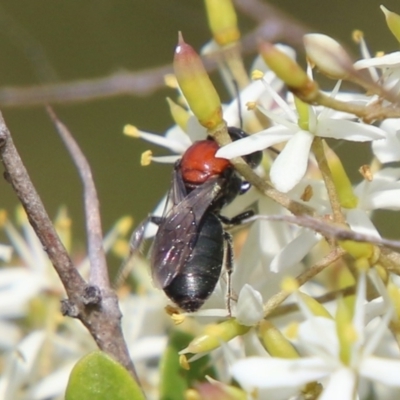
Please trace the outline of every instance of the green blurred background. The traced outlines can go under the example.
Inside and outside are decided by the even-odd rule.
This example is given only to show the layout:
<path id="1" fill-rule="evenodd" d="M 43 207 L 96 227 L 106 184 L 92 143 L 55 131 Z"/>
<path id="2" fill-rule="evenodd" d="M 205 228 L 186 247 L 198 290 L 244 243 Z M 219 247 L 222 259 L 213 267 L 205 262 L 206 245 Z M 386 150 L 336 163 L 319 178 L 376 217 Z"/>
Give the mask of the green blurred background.
<path id="1" fill-rule="evenodd" d="M 203 2 L 199 0 L 2 0 L 0 4 L 0 86 L 22 86 L 36 84 L 43 80 L 69 81 L 105 76 L 121 70 L 136 71 L 168 64 L 172 59 L 178 30 L 183 31 L 186 41 L 198 49 L 210 38 Z M 128 138 L 122 135 L 122 127 L 127 123 L 132 123 L 145 130 L 163 133 L 172 123 L 165 100 L 166 95 L 175 95 L 171 90 L 163 89 L 148 97 L 125 97 L 55 107 L 56 112 L 74 135 L 91 164 L 101 203 L 103 225 L 105 232 L 121 215 L 130 214 L 138 222 L 150 212 L 169 186 L 171 167 L 154 164 L 146 168 L 140 167 L 140 154 L 151 147 L 156 154 L 163 154 L 162 150 L 142 141 Z M 25 163 L 50 215 L 54 216 L 60 204 L 67 205 L 74 222 L 74 237 L 83 244 L 84 238 L 81 186 L 74 166 L 44 111 L 41 107 L 9 108 L 2 107 L 2 111 Z M 379 50 L 394 51 L 398 45 L 388 31 L 380 8 L 381 0 L 326 1 L 316 0 L 283 0 L 271 2 L 316 31 L 330 35 L 347 44 L 357 54 L 357 48 L 350 41 L 352 29 L 363 29 L 372 52 Z M 0 207 L 12 212 L 17 202 L 13 192 L 2 178 L 0 182 Z M 29 43 L 37 43 L 47 58 L 47 63 L 39 62 L 43 69 L 40 79 L 31 61 L 38 53 L 32 53 Z M 241 15 L 240 22 L 243 33 L 249 32 L 255 26 L 253 21 Z M 384 3 L 387 8 L 400 13 L 400 1 L 389 0 Z M 356 161 L 357 166 L 368 161 L 367 155 Z M 382 232 L 393 236 L 387 226 Z M 226 94 L 221 92 L 221 97 L 226 99 Z"/>

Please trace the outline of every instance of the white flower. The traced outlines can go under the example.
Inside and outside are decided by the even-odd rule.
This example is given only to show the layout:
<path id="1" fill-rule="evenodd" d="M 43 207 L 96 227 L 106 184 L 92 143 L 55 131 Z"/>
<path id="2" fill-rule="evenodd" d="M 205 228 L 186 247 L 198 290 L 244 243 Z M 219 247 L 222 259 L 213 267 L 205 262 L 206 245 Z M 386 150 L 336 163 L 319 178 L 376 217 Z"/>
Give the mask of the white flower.
<path id="1" fill-rule="evenodd" d="M 356 62 L 353 66 L 357 69 L 374 68 L 378 68 L 382 70 L 382 75 L 380 79 L 385 89 L 390 91 L 395 94 L 399 93 L 400 87 L 400 52 L 394 52 L 379 57 L 363 59 Z"/>
<path id="2" fill-rule="evenodd" d="M 354 188 L 354 193 L 358 198 L 358 203 L 357 208 L 366 211 L 370 211 L 379 209 L 396 210 L 400 210 L 400 168 L 385 168 L 375 173 L 374 172 L 372 181 L 363 180 Z"/>
<path id="3" fill-rule="evenodd" d="M 336 325 L 334 320 L 313 316 L 301 300 L 300 296 L 296 296 L 300 306 L 307 319 L 300 325 L 298 335 L 298 348 L 306 350 L 307 356 L 297 359 L 289 359 L 250 357 L 236 362 L 231 369 L 234 378 L 247 390 L 252 391 L 256 389 L 260 398 L 266 398 L 265 394 L 275 390 L 279 393 L 284 389 L 294 395 L 307 383 L 318 381 L 323 381 L 324 389 L 319 399 L 331 399 L 352 400 L 360 379 L 365 379 L 391 386 L 400 386 L 398 378 L 400 371 L 400 359 L 390 359 L 376 356 L 374 353 L 383 336 L 388 332 L 387 327 L 392 314 L 391 308 L 382 318 L 375 319 L 369 325 L 366 316 L 369 305 L 366 301 L 366 275 L 361 273 L 358 284 L 353 318 L 351 324 L 345 326 L 341 325 Z M 337 336 L 337 330 L 341 331 L 341 337 Z M 272 398 L 286 398 L 277 396 Z"/>
<path id="4" fill-rule="evenodd" d="M 60 396 L 64 393 L 71 369 L 79 359 L 90 351 L 95 349 L 95 345 L 86 328 L 77 320 L 70 318 L 61 318 L 59 300 L 66 295 L 57 275 L 26 217 L 21 207 L 17 211 L 23 234 L 16 229 L 10 220 L 4 219 L 2 227 L 9 238 L 13 249 L 21 261 L 19 266 L 7 266 L 0 269 L 0 348 L 9 350 L 0 379 L 0 399 L 22 399 L 43 400 Z M 121 300 L 121 308 L 124 312 L 123 325 L 124 334 L 132 357 L 143 376 L 149 377 L 156 367 L 147 363 L 149 359 L 160 358 L 166 342 L 166 327 L 169 322 L 163 308 L 164 300 L 158 290 L 153 289 L 148 272 L 143 273 L 143 267 L 138 263 L 134 273 L 137 283 L 140 287 L 141 295 L 130 295 Z M 31 304 L 40 304 L 40 317 L 44 326 L 25 336 L 17 321 L 32 314 Z M 106 252 L 125 234 L 130 224 L 130 218 L 121 218 L 104 238 L 103 246 Z M 55 224 L 56 228 L 64 227 L 64 230 L 57 229 L 59 236 L 66 238 L 65 245 L 69 248 L 69 225 L 67 216 L 62 214 Z M 88 275 L 89 260 L 85 259 L 76 266 L 84 277 Z"/>
<path id="5" fill-rule="evenodd" d="M 386 119 L 380 124 L 380 128 L 386 132 L 386 135 L 384 139 L 377 140 L 372 143 L 372 149 L 374 154 L 378 159 L 382 163 L 388 163 L 398 161 L 400 161 L 400 119 Z"/>
<path id="6" fill-rule="evenodd" d="M 293 109 L 281 99 L 279 102 L 285 117 L 259 106 L 258 109 L 276 124 L 272 127 L 261 131 L 248 137 L 234 142 L 220 149 L 217 153 L 218 157 L 230 159 L 238 156 L 242 156 L 259 150 L 263 150 L 278 143 L 287 142 L 284 148 L 276 159 L 271 168 L 270 175 L 271 181 L 278 190 L 286 193 L 295 187 L 305 175 L 307 169 L 310 149 L 315 136 L 327 137 L 352 141 L 369 141 L 384 138 L 384 131 L 374 126 L 335 118 L 335 111 L 328 109 L 319 110 L 312 106 L 308 106 L 308 129 L 304 129 L 303 125 L 298 122 L 299 117 Z"/>

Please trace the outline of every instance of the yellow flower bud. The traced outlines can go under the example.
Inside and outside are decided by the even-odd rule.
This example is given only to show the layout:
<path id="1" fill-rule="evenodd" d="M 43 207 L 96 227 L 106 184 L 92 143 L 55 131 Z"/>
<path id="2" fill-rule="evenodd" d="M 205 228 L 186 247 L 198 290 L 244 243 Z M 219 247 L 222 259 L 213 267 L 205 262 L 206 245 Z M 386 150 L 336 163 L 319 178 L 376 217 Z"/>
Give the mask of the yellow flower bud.
<path id="1" fill-rule="evenodd" d="M 190 370 L 190 365 L 185 355 L 181 354 L 179 357 L 179 363 L 183 369 L 188 370 Z"/>
<path id="2" fill-rule="evenodd" d="M 310 296 L 304 293 L 299 291 L 298 293 L 302 300 L 307 306 L 310 310 L 315 316 L 319 316 L 329 318 L 331 319 L 332 317 L 325 307 L 316 300 Z"/>
<path id="3" fill-rule="evenodd" d="M 356 339 L 356 333 L 352 325 L 352 314 L 343 299 L 338 299 L 338 304 L 336 314 L 336 325 L 337 335 L 339 340 L 340 346 L 340 357 L 343 363 L 348 364 L 350 360 L 351 356 L 351 349 L 352 345 Z"/>
<path id="4" fill-rule="evenodd" d="M 220 346 L 222 342 L 227 342 L 237 336 L 245 334 L 249 331 L 250 327 L 244 326 L 239 324 L 236 319 L 232 318 L 219 324 L 211 325 L 206 327 L 203 335 L 197 337 L 190 342 L 187 348 L 181 351 L 181 354 L 191 353 L 195 354 L 197 353 L 208 352 Z"/>
<path id="5" fill-rule="evenodd" d="M 310 106 L 302 101 L 296 97 L 294 97 L 295 106 L 298 113 L 299 118 L 298 119 L 298 124 L 301 129 L 308 131 L 309 129 L 309 108 Z"/>
<path id="6" fill-rule="evenodd" d="M 265 62 L 276 75 L 286 83 L 290 90 L 300 93 L 302 97 L 306 98 L 315 96 L 315 95 L 318 90 L 318 85 L 308 77 L 305 71 L 301 68 L 299 64 L 272 44 L 267 42 L 262 42 L 259 46 L 259 51 Z"/>
<path id="7" fill-rule="evenodd" d="M 204 67 L 200 58 L 191 46 L 185 43 L 180 33 L 178 44 L 175 51 L 174 62 L 174 70 L 181 90 L 190 108 L 201 124 L 208 129 L 212 129 L 219 125 L 223 122 L 222 117 L 222 109 L 220 99 L 217 92 L 210 79 Z"/>
<path id="8" fill-rule="evenodd" d="M 231 0 L 206 0 L 205 2 L 209 25 L 213 35 L 214 40 L 221 46 L 223 46 L 235 43 L 240 40 L 240 32 L 237 25 L 237 16 Z"/>
<path id="9" fill-rule="evenodd" d="M 190 117 L 190 115 L 188 111 L 181 106 L 176 103 L 168 97 L 167 96 L 167 100 L 170 110 L 171 114 L 176 124 L 185 132 L 187 131 L 187 124 Z"/>
<path id="10" fill-rule="evenodd" d="M 289 358 L 298 358 L 299 356 L 297 352 L 293 346 L 271 322 L 263 320 L 265 321 L 261 321 L 259 329 L 260 337 L 264 346 L 270 355 L 274 357 Z"/>
<path id="11" fill-rule="evenodd" d="M 356 195 L 354 194 L 352 185 L 342 164 L 340 159 L 332 149 L 324 142 L 324 150 L 329 168 L 331 172 L 333 181 L 336 189 L 339 200 L 341 206 L 349 209 L 357 207 L 358 199 Z"/>
<path id="12" fill-rule="evenodd" d="M 397 319 L 400 319 L 400 291 L 398 287 L 390 281 L 388 285 L 387 286 L 388 293 L 394 307 L 396 313 Z"/>
<path id="13" fill-rule="evenodd" d="M 357 242 L 350 240 L 346 240 L 344 241 L 339 241 L 339 245 L 352 256 L 357 260 L 358 259 L 369 259 L 373 256 L 374 252 L 374 247 L 372 244 L 368 243 L 361 242 Z"/>
<path id="14" fill-rule="evenodd" d="M 382 5 L 380 7 L 381 9 L 384 13 L 386 20 L 386 22 L 390 30 L 397 40 L 398 41 L 400 42 L 400 17 L 399 15 L 395 13 L 390 11 Z"/>

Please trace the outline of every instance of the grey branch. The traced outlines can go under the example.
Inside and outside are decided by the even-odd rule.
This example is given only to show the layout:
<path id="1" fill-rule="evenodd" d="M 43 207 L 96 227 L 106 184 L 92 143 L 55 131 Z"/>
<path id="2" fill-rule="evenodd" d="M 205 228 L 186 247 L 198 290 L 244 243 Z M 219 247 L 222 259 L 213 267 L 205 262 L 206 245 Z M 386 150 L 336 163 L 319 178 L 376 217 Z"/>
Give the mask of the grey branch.
<path id="1" fill-rule="evenodd" d="M 4 176 L 16 193 L 26 212 L 29 220 L 51 261 L 65 288 L 68 298 L 62 302 L 62 311 L 70 316 L 79 318 L 89 331 L 100 349 L 104 351 L 122 364 L 139 383 L 133 364 L 130 359 L 126 344 L 123 337 L 120 323 L 121 319 L 117 296 L 101 279 L 96 279 L 101 286 L 88 285 L 79 274 L 59 238 L 38 194 L 33 185 L 14 144 L 9 131 L 0 112 L 0 158 L 5 170 Z M 79 161 L 87 163 L 79 149 L 72 149 L 75 161 L 78 153 L 84 158 Z M 83 173 L 86 188 L 90 185 L 89 178 Z M 86 203 L 98 208 L 96 203 L 85 199 Z M 91 191 L 85 190 L 85 196 L 92 196 Z M 93 259 L 97 260 L 105 256 L 100 254 Z M 73 139 L 70 138 L 69 146 L 70 150 Z"/>
<path id="2" fill-rule="evenodd" d="M 41 85 L 33 85 L 29 87 L 6 87 L 0 88 L 0 107 L 21 107 L 51 104 L 60 104 L 95 101 L 95 100 L 127 95 L 142 96 L 149 95 L 164 87 L 164 75 L 173 72 L 170 64 L 160 67 L 134 72 L 121 72 L 113 75 L 100 78 Z M 294 19 L 289 17 L 273 6 L 259 0 L 235 0 L 236 6 L 241 12 L 248 15 L 259 24 L 254 30 L 243 37 L 241 42 L 243 54 L 254 54 L 257 48 L 257 42 L 261 39 L 273 42 L 281 41 L 289 44 L 303 51 L 302 36 L 309 31 L 307 27 Z M 203 60 L 208 71 L 214 70 L 217 64 L 215 60 L 208 57 Z M 214 56 L 221 57 L 221 53 Z"/>

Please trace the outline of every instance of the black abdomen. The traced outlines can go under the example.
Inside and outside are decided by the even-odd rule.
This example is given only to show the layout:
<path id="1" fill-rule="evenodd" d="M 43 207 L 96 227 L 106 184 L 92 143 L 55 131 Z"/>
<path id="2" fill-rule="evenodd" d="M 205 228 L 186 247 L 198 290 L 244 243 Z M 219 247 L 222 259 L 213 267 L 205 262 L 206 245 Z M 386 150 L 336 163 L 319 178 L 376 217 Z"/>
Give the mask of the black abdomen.
<path id="1" fill-rule="evenodd" d="M 224 247 L 223 228 L 221 223 L 216 215 L 212 213 L 206 213 L 203 218 L 199 231 L 197 241 L 194 246 L 192 253 L 182 270 L 178 275 L 174 277 L 170 284 L 164 288 L 166 295 L 181 308 L 189 312 L 193 312 L 200 308 L 205 301 L 212 293 L 220 277 L 223 260 Z"/>

